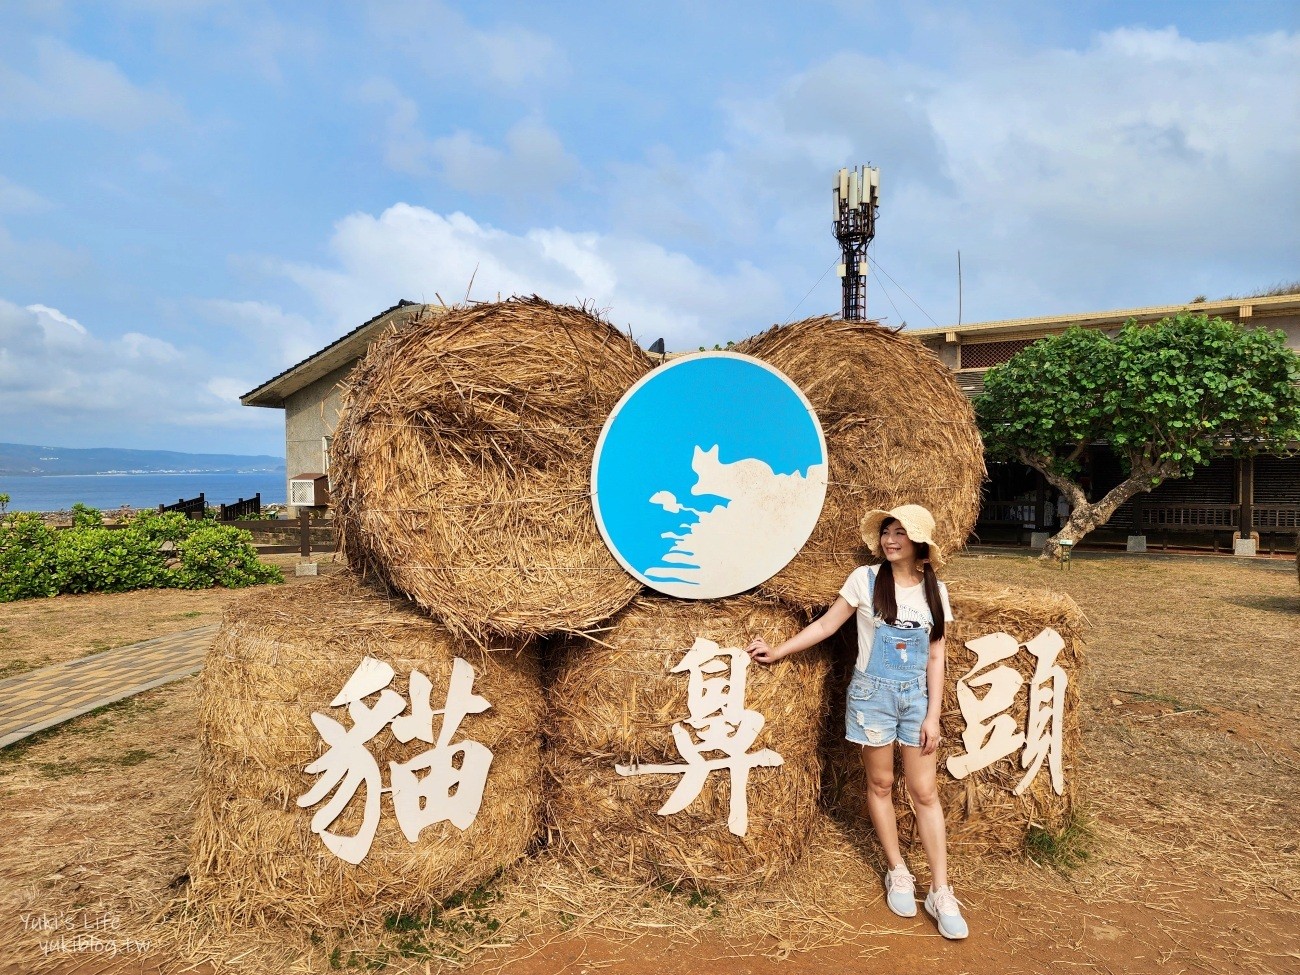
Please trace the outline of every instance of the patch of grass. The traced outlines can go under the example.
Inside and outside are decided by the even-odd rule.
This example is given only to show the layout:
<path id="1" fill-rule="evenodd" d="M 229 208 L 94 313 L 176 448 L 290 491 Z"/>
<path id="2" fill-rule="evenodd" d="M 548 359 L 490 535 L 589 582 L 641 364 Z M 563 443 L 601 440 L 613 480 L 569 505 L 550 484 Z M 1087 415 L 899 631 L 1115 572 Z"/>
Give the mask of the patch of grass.
<path id="1" fill-rule="evenodd" d="M 82 774 L 89 770 L 91 763 L 79 761 L 70 761 L 66 762 L 38 762 L 33 765 L 39 774 L 48 778 L 63 778 Z"/>
<path id="2" fill-rule="evenodd" d="M 1072 812 L 1060 830 L 1054 831 L 1035 826 L 1031 826 L 1025 837 L 1024 850 L 1027 857 L 1037 864 L 1050 867 L 1063 874 L 1079 867 L 1090 859 L 1093 851 L 1094 837 L 1086 816 L 1077 810 Z"/>
<path id="3" fill-rule="evenodd" d="M 12 677 L 39 668 L 40 664 L 25 660 L 13 660 L 4 664 L 0 664 L 0 679 Z"/>
<path id="4" fill-rule="evenodd" d="M 718 916 L 720 912 L 717 906 L 720 902 L 720 897 L 716 892 L 705 886 L 698 886 L 690 884 L 680 884 L 673 882 L 660 882 L 659 889 L 671 897 L 681 896 L 686 898 L 687 907 L 702 909 L 711 909 L 714 916 Z"/>
<path id="5" fill-rule="evenodd" d="M 498 872 L 471 890 L 454 894 L 422 913 L 391 912 L 383 920 L 384 928 L 394 936 L 392 943 L 376 956 L 364 958 L 351 953 L 345 958 L 340 948 L 331 953 L 331 968 L 385 967 L 389 958 L 457 960 L 461 957 L 464 949 L 493 935 L 501 927 L 501 921 L 491 913 L 489 908 L 503 896 L 491 886 L 502 874 Z"/>
<path id="6" fill-rule="evenodd" d="M 133 749 L 119 755 L 101 756 L 72 761 L 36 762 L 32 765 L 40 775 L 50 778 L 61 778 L 88 773 L 94 769 L 109 766 L 128 768 L 136 766 L 150 758 L 154 757 L 153 753 L 143 749 Z"/>
<path id="7" fill-rule="evenodd" d="M 150 700 L 143 700 L 139 697 L 127 698 L 90 711 L 71 720 L 34 733 L 10 745 L 0 749 L 0 766 L 22 760 L 31 749 L 59 735 L 86 736 L 97 737 L 112 729 L 115 719 L 147 714 L 162 708 L 166 702 L 166 697 L 159 696 Z"/>

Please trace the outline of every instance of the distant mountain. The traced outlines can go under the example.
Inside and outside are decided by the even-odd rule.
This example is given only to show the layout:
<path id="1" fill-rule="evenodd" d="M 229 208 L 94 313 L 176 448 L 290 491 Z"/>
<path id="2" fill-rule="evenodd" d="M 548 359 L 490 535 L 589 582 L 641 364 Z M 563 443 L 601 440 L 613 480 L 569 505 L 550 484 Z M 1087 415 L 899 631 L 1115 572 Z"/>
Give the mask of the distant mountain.
<path id="1" fill-rule="evenodd" d="M 264 455 L 198 454 L 169 451 L 104 448 L 83 449 L 4 443 L 0 443 L 0 476 L 31 475 L 64 475 L 132 473 L 284 472 L 285 458 Z"/>

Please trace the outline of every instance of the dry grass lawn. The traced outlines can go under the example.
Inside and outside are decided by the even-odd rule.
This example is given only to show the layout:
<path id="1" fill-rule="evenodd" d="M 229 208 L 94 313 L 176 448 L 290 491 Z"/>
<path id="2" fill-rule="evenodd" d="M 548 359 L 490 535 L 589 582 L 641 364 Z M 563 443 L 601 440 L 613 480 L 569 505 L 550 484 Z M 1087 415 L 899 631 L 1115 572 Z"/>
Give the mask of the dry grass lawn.
<path id="1" fill-rule="evenodd" d="M 26 671 L 180 631 L 218 622 L 225 604 L 246 590 L 217 589 L 202 590 L 156 589 L 120 594 L 94 593 L 0 603 L 0 680 Z M 289 585 L 301 581 L 292 568 L 301 559 L 296 555 L 263 555 L 263 561 L 282 567 Z M 322 558 L 318 570 L 323 573 L 336 569 L 331 556 Z"/>
<path id="2" fill-rule="evenodd" d="M 817 829 L 810 856 L 784 882 L 749 894 L 720 898 L 656 888 L 629 888 L 575 869 L 545 852 L 430 922 L 394 919 L 389 930 L 238 932 L 205 918 L 184 899 L 190 802 L 196 758 L 193 681 L 175 683 L 0 751 L 0 974 L 187 971 L 297 972 L 365 969 L 539 973 L 812 972 L 847 970 L 971 973 L 1060 972 L 1283 973 L 1300 971 L 1300 755 L 1294 742 L 1300 699 L 1300 596 L 1291 562 L 1155 556 L 1078 556 L 1068 572 L 1045 568 L 1022 556 L 969 554 L 953 562 L 946 576 L 1062 590 L 1073 596 L 1093 623 L 1083 690 L 1087 816 L 1083 827 L 1021 859 L 955 862 L 952 869 L 973 930 L 969 941 L 945 943 L 927 918 L 897 920 L 881 903 L 874 841 L 827 820 Z M 0 663 L 57 659 L 61 641 L 84 652 L 214 621 L 225 593 L 90 596 L 0 607 Z M 71 931 L 39 931 L 41 921 L 71 925 Z"/>

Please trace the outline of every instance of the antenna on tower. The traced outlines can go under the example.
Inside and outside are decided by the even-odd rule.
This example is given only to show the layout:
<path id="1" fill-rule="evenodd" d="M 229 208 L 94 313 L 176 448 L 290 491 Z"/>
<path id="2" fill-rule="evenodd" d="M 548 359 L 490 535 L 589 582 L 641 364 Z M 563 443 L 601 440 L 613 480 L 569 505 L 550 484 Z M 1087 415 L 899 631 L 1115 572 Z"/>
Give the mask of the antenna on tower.
<path id="1" fill-rule="evenodd" d="M 867 248 L 875 233 L 875 223 L 879 202 L 880 173 L 878 168 L 864 166 L 838 170 L 834 182 L 834 235 L 841 247 L 842 259 L 837 268 L 842 282 L 843 297 L 842 318 L 847 321 L 861 321 L 866 319 Z"/>

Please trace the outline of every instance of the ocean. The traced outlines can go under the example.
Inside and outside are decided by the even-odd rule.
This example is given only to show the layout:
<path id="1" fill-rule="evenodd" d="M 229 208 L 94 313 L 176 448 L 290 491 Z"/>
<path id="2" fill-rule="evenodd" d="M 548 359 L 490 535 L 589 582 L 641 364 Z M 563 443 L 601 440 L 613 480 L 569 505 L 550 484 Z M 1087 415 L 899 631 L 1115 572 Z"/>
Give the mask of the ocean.
<path id="1" fill-rule="evenodd" d="M 216 472 L 211 473 L 0 476 L 0 494 L 9 494 L 8 511 L 53 511 L 68 510 L 77 502 L 103 510 L 112 509 L 125 505 L 135 508 L 155 508 L 160 504 L 172 504 L 183 498 L 188 500 L 203 492 L 208 505 L 235 503 L 239 498 L 248 499 L 260 492 L 262 504 L 284 503 L 286 499 L 286 478 L 283 472 Z"/>

